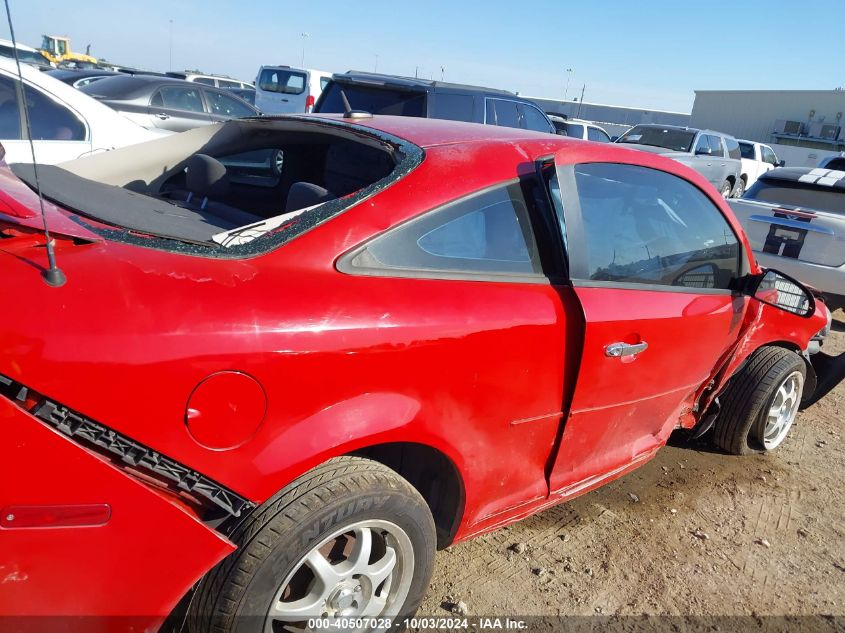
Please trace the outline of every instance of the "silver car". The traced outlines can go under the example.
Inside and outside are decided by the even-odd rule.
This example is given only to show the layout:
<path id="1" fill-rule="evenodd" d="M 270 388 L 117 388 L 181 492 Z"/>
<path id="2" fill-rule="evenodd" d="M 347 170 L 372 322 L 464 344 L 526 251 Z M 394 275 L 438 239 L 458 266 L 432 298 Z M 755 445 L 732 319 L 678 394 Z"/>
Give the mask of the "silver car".
<path id="1" fill-rule="evenodd" d="M 122 76 L 105 78 L 81 87 L 81 90 L 146 128 L 179 132 L 234 118 L 260 116 L 260 111 L 228 90 L 205 86 L 196 82 L 190 82 L 158 76 Z"/>
<path id="2" fill-rule="evenodd" d="M 661 154 L 678 161 L 701 173 L 726 198 L 730 197 L 739 181 L 741 173 L 741 154 L 738 142 L 734 137 L 716 131 L 664 125 L 644 124 L 634 126 L 614 142 L 626 145 L 634 149 Z"/>

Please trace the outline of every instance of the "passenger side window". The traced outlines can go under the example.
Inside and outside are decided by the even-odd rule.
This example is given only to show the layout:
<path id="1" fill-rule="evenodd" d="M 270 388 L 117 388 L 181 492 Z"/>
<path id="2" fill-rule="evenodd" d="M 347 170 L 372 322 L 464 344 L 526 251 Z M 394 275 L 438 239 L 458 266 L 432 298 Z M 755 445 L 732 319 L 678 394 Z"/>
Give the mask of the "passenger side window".
<path id="1" fill-rule="evenodd" d="M 593 127 L 588 127 L 587 130 L 588 136 L 588 140 L 596 142 L 610 143 L 610 139 L 608 135 L 600 129 Z"/>
<path id="2" fill-rule="evenodd" d="M 516 102 L 497 99 L 487 99 L 487 123 L 507 127 L 520 128 L 519 115 Z"/>
<path id="3" fill-rule="evenodd" d="M 195 84 L 196 83 L 211 86 L 215 86 L 215 80 L 211 78 L 199 77 L 197 77 L 193 80 Z"/>
<path id="4" fill-rule="evenodd" d="M 674 175 L 640 166 L 602 163 L 576 165 L 575 174 L 585 238 L 583 247 L 586 252 L 586 280 L 715 289 L 728 289 L 739 273 L 740 249 L 737 238 L 727 221 L 712 201 L 692 184 Z"/>
<path id="5" fill-rule="evenodd" d="M 204 110 L 199 88 L 171 87 L 162 87 L 153 97 L 151 101 L 151 106 L 193 112 L 203 113 Z"/>
<path id="6" fill-rule="evenodd" d="M 724 147 L 721 138 L 717 136 L 709 135 L 708 134 L 707 138 L 714 157 L 720 158 L 724 157 Z"/>
<path id="7" fill-rule="evenodd" d="M 39 91 L 29 86 L 25 86 L 26 98 L 33 140 L 53 140 L 84 141 L 86 137 L 86 127 L 76 114 L 63 105 L 58 103 Z"/>
<path id="8" fill-rule="evenodd" d="M 734 138 L 728 137 L 724 139 L 728 152 L 729 157 L 733 159 L 742 159 L 742 154 L 739 144 Z"/>
<path id="9" fill-rule="evenodd" d="M 352 267 L 388 270 L 437 271 L 462 273 L 536 275 L 542 274 L 535 240 L 530 224 L 527 207 L 519 184 L 499 187 L 461 199 L 406 224 L 377 238 L 352 259 Z"/>
<path id="10" fill-rule="evenodd" d="M 210 90 L 206 90 L 206 95 L 211 113 L 219 116 L 223 116 L 231 118 L 238 118 L 255 116 L 255 112 L 235 98 L 224 93 Z"/>
<path id="11" fill-rule="evenodd" d="M 18 99 L 17 85 L 15 81 L 4 76 L 0 76 L 0 140 L 21 140 L 21 114 Z"/>
<path id="12" fill-rule="evenodd" d="M 708 137 L 702 134 L 698 138 L 695 145 L 694 152 L 697 155 L 701 153 L 704 154 L 710 154 L 712 151 L 708 142 Z"/>
<path id="13" fill-rule="evenodd" d="M 761 146 L 762 158 L 763 162 L 769 163 L 774 166 L 778 166 L 778 160 L 773 150 L 766 146 Z"/>
<path id="14" fill-rule="evenodd" d="M 461 121 L 474 121 L 474 101 L 473 96 L 467 95 L 444 93 L 436 93 L 434 96 L 434 109 L 433 118 Z"/>
<path id="15" fill-rule="evenodd" d="M 525 129 L 548 133 L 554 133 L 554 128 L 550 124 L 548 120 L 542 112 L 537 108 L 528 104 L 522 104 L 524 119 L 524 125 Z"/>

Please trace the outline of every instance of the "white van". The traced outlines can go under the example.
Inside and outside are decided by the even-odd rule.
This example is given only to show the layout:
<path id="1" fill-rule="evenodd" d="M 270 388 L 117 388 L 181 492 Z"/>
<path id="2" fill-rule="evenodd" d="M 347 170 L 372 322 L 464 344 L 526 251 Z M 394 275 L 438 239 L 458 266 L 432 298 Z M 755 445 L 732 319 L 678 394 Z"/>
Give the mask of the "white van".
<path id="1" fill-rule="evenodd" d="M 301 113 L 310 112 L 323 89 L 331 78 L 331 73 L 317 70 L 292 68 L 288 66 L 262 66 L 259 70 L 255 81 L 256 97 L 255 106 L 266 114 Z"/>

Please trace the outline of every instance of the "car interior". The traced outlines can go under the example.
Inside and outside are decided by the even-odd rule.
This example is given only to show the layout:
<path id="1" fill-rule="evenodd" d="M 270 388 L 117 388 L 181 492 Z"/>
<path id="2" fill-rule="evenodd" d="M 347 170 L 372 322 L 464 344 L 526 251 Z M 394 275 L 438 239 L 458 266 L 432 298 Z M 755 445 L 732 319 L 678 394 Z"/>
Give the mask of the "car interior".
<path id="1" fill-rule="evenodd" d="M 209 126 L 146 143 L 64 163 L 58 168 L 39 168 L 54 201 L 83 215 L 125 228 L 194 241 L 210 241 L 215 234 L 290 214 L 330 201 L 350 198 L 353 194 L 391 175 L 399 159 L 397 149 L 376 137 L 353 133 L 347 128 L 313 121 L 275 120 L 244 120 Z M 20 177 L 27 181 L 27 169 L 15 169 Z"/>

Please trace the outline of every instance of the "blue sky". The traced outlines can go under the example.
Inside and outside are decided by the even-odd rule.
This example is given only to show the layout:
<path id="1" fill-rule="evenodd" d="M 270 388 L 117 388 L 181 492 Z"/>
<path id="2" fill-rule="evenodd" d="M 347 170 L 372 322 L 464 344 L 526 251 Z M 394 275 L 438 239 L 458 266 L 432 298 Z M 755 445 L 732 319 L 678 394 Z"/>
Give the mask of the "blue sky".
<path id="1" fill-rule="evenodd" d="M 118 62 L 158 70 L 168 70 L 170 19 L 173 23 L 173 69 L 197 68 L 253 81 L 260 64 L 300 65 L 305 31 L 305 66 L 336 72 L 354 69 L 413 75 L 418 66 L 421 75 L 440 78 L 442 65 L 447 80 L 519 91 L 523 95 L 562 98 L 567 80 L 566 68 L 573 68 L 567 97 L 578 96 L 586 83 L 585 101 L 690 112 L 696 89 L 830 89 L 845 83 L 839 64 L 827 62 L 843 53 L 841 20 L 814 15 L 805 3 L 782 0 L 683 0 L 501 1 L 441 1 L 325 0 L 292 2 L 277 0 L 87 0 L 80 2 L 9 0 L 19 41 L 37 46 L 43 33 L 70 35 L 73 48 L 83 52 L 90 42 L 92 54 Z"/>

